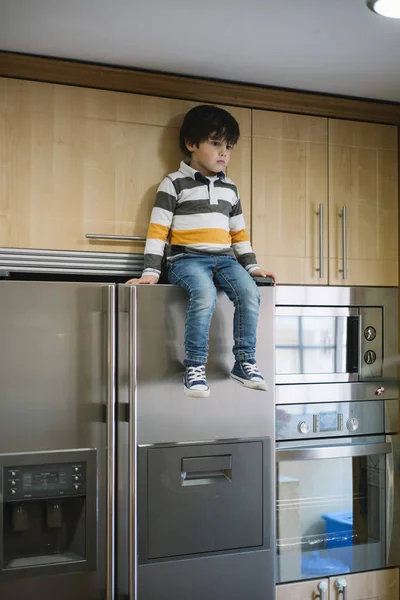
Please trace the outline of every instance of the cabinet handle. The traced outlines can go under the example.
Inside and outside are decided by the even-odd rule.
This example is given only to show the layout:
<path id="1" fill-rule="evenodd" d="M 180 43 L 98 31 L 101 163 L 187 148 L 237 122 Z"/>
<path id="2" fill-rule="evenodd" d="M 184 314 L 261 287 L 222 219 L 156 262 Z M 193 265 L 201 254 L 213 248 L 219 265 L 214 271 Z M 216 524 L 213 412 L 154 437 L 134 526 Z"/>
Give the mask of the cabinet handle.
<path id="1" fill-rule="evenodd" d="M 319 209 L 316 213 L 319 217 L 319 267 L 315 270 L 319 271 L 319 278 L 324 278 L 324 205 L 319 203 Z"/>
<path id="2" fill-rule="evenodd" d="M 346 206 L 343 206 L 339 217 L 342 218 L 342 234 L 343 256 L 343 268 L 338 271 L 343 273 L 342 279 L 347 280 L 347 211 Z"/>
<path id="3" fill-rule="evenodd" d="M 334 584 L 337 590 L 342 593 L 342 598 L 343 600 L 347 600 L 347 582 L 345 578 L 339 578 L 335 580 L 335 584 Z"/>
<path id="4" fill-rule="evenodd" d="M 327 581 L 323 580 L 318 583 L 319 596 L 319 600 L 325 600 L 325 591 L 326 593 L 328 589 L 328 585 Z"/>
<path id="5" fill-rule="evenodd" d="M 85 238 L 90 239 L 110 240 L 129 241 L 146 241 L 146 237 L 144 236 L 129 236 L 117 235 L 97 234 L 85 234 Z"/>

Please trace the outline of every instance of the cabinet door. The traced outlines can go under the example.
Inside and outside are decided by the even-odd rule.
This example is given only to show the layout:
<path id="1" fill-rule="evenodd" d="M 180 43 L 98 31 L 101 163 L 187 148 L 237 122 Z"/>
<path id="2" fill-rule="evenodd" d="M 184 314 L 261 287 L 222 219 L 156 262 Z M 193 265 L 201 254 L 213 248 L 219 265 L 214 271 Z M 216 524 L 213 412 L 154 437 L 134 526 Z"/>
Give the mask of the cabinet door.
<path id="1" fill-rule="evenodd" d="M 253 111 L 252 210 L 252 240 L 259 264 L 275 274 L 278 283 L 305 284 L 327 284 L 327 271 L 327 119 L 307 116 L 265 111 Z M 318 214 L 321 203 L 323 207 L 323 215 Z M 323 266 L 321 278 L 320 262 Z"/>
<path id="2" fill-rule="evenodd" d="M 329 587 L 328 580 L 316 580 L 280 585 L 276 586 L 276 600 L 328 600 L 329 596 Z"/>
<path id="3" fill-rule="evenodd" d="M 329 251 L 330 255 L 329 276 L 329 283 L 335 285 L 365 285 L 398 286 L 398 174 L 397 127 L 337 120 L 329 120 Z M 346 258 L 347 278 L 343 279 L 343 265 Z M 344 237 L 347 248 L 347 258 L 343 257 Z M 346 207 L 346 227 L 343 220 L 343 207 Z"/>
<path id="4" fill-rule="evenodd" d="M 178 169 L 181 158 L 178 142 L 179 129 L 184 115 L 194 104 L 186 101 L 10 79 L 0 79 L 0 246 L 41 249 L 120 252 L 143 252 L 144 244 L 139 242 L 91 241 L 85 238 L 85 233 L 113 235 L 145 236 L 158 184 L 167 173 Z M 250 160 L 251 110 L 234 108 L 232 112 L 240 122 L 243 138 L 233 156 L 228 174 L 242 186 L 242 198 L 245 215 L 249 217 L 250 201 Z"/>
<path id="5" fill-rule="evenodd" d="M 387 569 L 389 570 L 373 571 L 343 576 L 347 584 L 346 588 L 347 592 L 347 600 L 399 600 L 399 569 Z M 335 583 L 339 579 L 335 577 L 329 579 L 330 596 L 330 600 L 343 600 L 343 596 L 342 592 L 338 590 Z"/>

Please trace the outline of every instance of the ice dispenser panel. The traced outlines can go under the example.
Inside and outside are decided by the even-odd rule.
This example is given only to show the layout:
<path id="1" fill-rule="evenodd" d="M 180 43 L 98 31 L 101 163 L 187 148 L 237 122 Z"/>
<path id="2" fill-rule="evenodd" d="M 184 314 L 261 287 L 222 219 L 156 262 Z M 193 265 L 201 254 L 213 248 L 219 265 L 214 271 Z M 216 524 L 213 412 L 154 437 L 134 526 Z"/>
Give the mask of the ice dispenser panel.
<path id="1" fill-rule="evenodd" d="M 96 450 L 84 450 L 22 454 L 0 455 L 0 480 L 3 499 L 0 514 L 0 577 L 14 573 L 19 576 L 23 573 L 32 575 L 42 571 L 53 572 L 77 571 L 95 567 L 96 539 Z"/>
<path id="2" fill-rule="evenodd" d="M 138 458 L 139 466 L 139 561 L 144 562 L 149 560 L 260 547 L 265 543 L 263 468 L 268 463 L 265 459 L 267 443 L 261 440 L 243 442 L 139 448 Z"/>

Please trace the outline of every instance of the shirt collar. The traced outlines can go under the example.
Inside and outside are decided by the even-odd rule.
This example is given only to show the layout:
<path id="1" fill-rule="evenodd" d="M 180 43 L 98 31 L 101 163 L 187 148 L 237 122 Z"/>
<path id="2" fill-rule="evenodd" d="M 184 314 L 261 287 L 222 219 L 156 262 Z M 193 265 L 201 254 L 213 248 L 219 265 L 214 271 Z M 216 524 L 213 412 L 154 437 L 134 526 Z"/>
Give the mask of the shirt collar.
<path id="1" fill-rule="evenodd" d="M 208 183 L 210 181 L 215 181 L 213 180 L 218 179 L 224 183 L 225 177 L 225 173 L 222 171 L 218 172 L 215 177 L 210 178 L 203 175 L 188 165 L 185 161 L 181 161 L 179 171 L 184 174 L 184 175 L 196 180 L 201 181 L 204 183 Z"/>

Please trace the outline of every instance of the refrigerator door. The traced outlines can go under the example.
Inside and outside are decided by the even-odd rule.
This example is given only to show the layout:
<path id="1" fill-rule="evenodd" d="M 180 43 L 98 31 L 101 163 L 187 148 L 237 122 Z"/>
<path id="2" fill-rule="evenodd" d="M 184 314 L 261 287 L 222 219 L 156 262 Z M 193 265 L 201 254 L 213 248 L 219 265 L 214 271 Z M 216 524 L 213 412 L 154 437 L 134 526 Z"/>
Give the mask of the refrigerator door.
<path id="1" fill-rule="evenodd" d="M 33 282 L 0 282 L 0 483 L 3 488 L 0 516 L 0 596 L 5 599 L 37 598 L 47 600 L 113 600 L 114 575 L 112 559 L 114 552 L 114 504 L 115 392 L 115 285 Z M 25 535 L 31 545 L 29 551 L 17 539 Z"/>
<path id="2" fill-rule="evenodd" d="M 260 287 L 261 299 L 256 360 L 268 384 L 267 392 L 247 389 L 231 380 L 229 375 L 233 365 L 233 305 L 223 293 L 219 294 L 210 330 L 210 347 L 207 376 L 211 391 L 210 398 L 189 398 L 183 392 L 184 335 L 187 293 L 173 285 L 118 286 L 118 556 L 118 600 L 149 600 L 163 597 L 177 600 L 219 600 L 226 597 L 235 600 L 250 596 L 253 600 L 273 600 L 275 548 L 274 513 L 275 468 L 274 453 L 274 287 Z M 238 527 L 237 531 L 228 532 L 217 524 L 222 513 L 229 527 Z M 244 530 L 239 515 L 246 515 L 248 522 Z"/>

